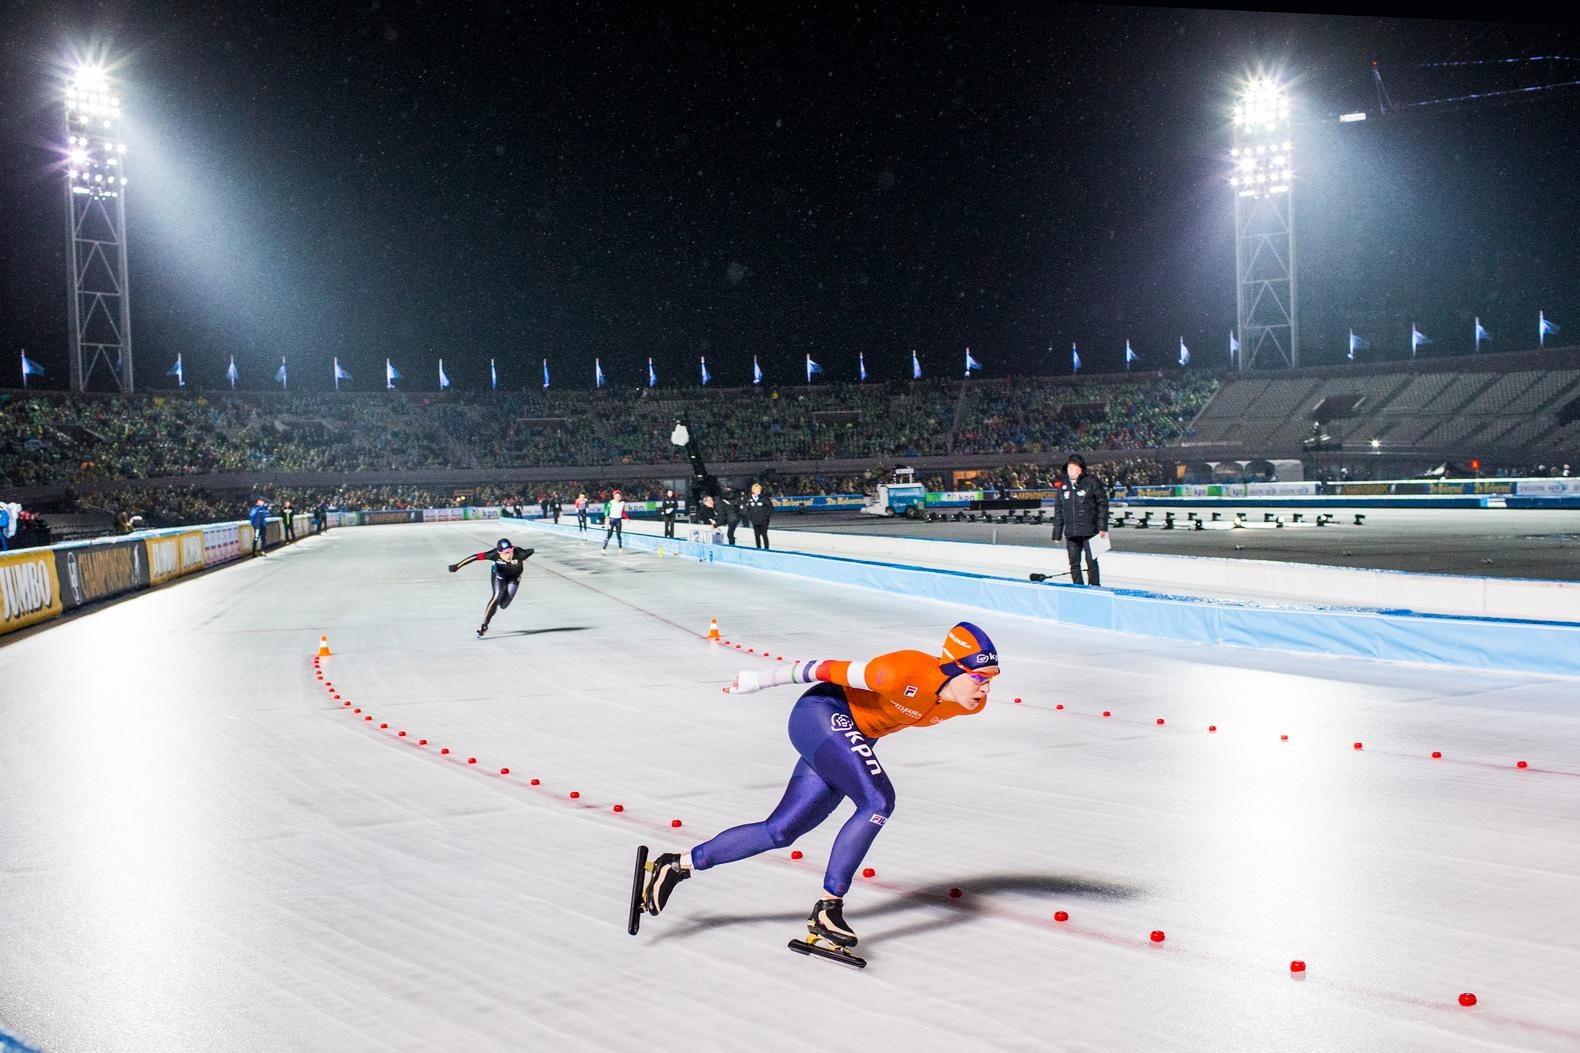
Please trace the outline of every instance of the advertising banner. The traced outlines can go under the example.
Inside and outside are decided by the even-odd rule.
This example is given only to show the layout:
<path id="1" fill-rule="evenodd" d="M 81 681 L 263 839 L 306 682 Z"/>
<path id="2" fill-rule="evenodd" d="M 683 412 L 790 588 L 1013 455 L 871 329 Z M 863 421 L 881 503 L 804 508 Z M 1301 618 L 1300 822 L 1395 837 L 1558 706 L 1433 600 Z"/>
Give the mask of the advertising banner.
<path id="1" fill-rule="evenodd" d="M 840 494 L 836 495 L 792 496 L 769 495 L 776 512 L 789 510 L 844 510 L 859 511 L 865 502 L 864 496 L 857 494 Z"/>
<path id="2" fill-rule="evenodd" d="M 180 540 L 177 535 L 147 537 L 143 541 L 146 551 L 150 585 L 158 585 L 180 576 L 181 572 L 180 559 Z"/>
<path id="3" fill-rule="evenodd" d="M 441 522 L 456 521 L 464 519 L 463 509 L 456 507 L 445 507 L 443 508 L 429 508 L 422 510 L 422 521 L 426 523 L 431 522 Z"/>
<path id="4" fill-rule="evenodd" d="M 482 519 L 498 519 L 500 515 L 500 508 L 496 506 L 482 507 L 469 507 L 461 509 L 463 518 L 467 520 Z M 575 515 L 572 509 L 569 514 Z"/>
<path id="5" fill-rule="evenodd" d="M 926 496 L 925 502 L 928 507 L 963 506 L 983 499 L 983 491 L 929 492 Z"/>
<path id="6" fill-rule="evenodd" d="M 151 581 L 144 540 L 133 540 L 62 547 L 54 550 L 62 605 L 69 609 L 148 586 Z"/>
<path id="7" fill-rule="evenodd" d="M 150 584 L 156 585 L 205 567 L 205 550 L 203 533 L 200 529 L 176 534 L 166 534 L 144 538 L 147 554 Z"/>
<path id="8" fill-rule="evenodd" d="M 1542 496 L 1549 497 L 1580 496 L 1580 478 L 1541 478 L 1539 479 L 1520 479 L 1515 482 L 1515 493 L 1524 496 Z"/>
<path id="9" fill-rule="evenodd" d="M 1250 483 L 1245 485 L 1246 496 L 1315 496 L 1318 492 L 1318 484 L 1314 481 L 1309 482 L 1276 482 Z"/>
<path id="10" fill-rule="evenodd" d="M 239 527 L 237 523 L 205 525 L 201 532 L 204 566 L 215 566 L 239 558 L 242 551 Z M 250 549 L 250 536 L 247 543 Z"/>
<path id="11" fill-rule="evenodd" d="M 423 521 L 423 511 L 419 509 L 365 511 L 358 514 L 361 525 L 373 525 L 419 523 Z"/>
<path id="12" fill-rule="evenodd" d="M 0 633 L 8 632 L 60 615 L 63 609 L 54 552 L 46 550 L 32 550 L 26 552 L 0 555 L 0 618 Z"/>

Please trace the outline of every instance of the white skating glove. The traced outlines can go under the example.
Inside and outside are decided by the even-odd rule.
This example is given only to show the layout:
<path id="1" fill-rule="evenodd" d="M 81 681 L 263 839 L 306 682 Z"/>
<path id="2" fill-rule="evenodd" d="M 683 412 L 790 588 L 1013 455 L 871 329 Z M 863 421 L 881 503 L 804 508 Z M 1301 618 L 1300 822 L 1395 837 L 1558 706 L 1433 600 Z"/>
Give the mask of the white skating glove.
<path id="1" fill-rule="evenodd" d="M 721 689 L 726 693 L 754 693 L 769 685 L 764 683 L 762 675 L 755 671 L 742 670 L 738 674 L 734 683 Z"/>

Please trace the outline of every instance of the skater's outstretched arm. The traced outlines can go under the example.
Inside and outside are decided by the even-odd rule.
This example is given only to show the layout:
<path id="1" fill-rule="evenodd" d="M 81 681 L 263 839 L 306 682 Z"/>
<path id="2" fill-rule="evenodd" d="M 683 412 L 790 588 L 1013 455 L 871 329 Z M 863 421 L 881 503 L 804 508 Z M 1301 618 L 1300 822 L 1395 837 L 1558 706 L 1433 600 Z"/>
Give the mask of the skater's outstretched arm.
<path id="1" fill-rule="evenodd" d="M 456 572 L 460 568 L 475 561 L 482 560 L 490 560 L 495 558 L 494 552 L 482 552 L 468 556 L 456 563 L 448 566 L 448 570 L 452 573 Z"/>
<path id="2" fill-rule="evenodd" d="M 927 658 L 915 652 L 902 651 L 882 655 L 868 661 L 814 660 L 768 670 L 741 670 L 734 683 L 721 689 L 726 693 L 751 693 L 775 686 L 824 682 L 865 690 L 872 690 L 898 672 L 898 664 L 909 662 L 916 657 Z"/>

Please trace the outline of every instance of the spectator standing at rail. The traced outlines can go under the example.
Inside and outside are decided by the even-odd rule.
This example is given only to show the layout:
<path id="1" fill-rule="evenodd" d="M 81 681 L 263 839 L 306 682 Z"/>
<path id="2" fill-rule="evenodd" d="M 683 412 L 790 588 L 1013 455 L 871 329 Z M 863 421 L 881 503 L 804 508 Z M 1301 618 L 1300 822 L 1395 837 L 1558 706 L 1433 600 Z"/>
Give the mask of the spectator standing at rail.
<path id="1" fill-rule="evenodd" d="M 317 532 L 322 533 L 327 530 L 327 519 L 328 507 L 326 501 L 320 500 L 314 511 L 314 516 Z"/>
<path id="2" fill-rule="evenodd" d="M 562 504 L 559 495 L 556 493 L 550 497 L 550 509 L 552 516 L 553 523 L 558 526 L 562 512 Z"/>
<path id="3" fill-rule="evenodd" d="M 1100 586 L 1098 562 L 1092 554 L 1089 543 L 1094 536 L 1106 538 L 1108 527 L 1108 500 L 1106 490 L 1096 479 L 1086 473 L 1084 457 L 1073 452 L 1067 459 L 1066 470 L 1068 485 L 1060 491 L 1056 501 L 1052 532 L 1053 541 L 1059 541 L 1062 535 L 1066 545 L 1072 584 L 1084 585 L 1080 562 L 1084 553 L 1091 586 Z"/>
<path id="4" fill-rule="evenodd" d="M 678 507 L 678 503 L 675 498 L 673 489 L 666 489 L 665 494 L 659 505 L 659 512 L 664 522 L 664 538 L 674 538 L 674 525 Z"/>
<path id="5" fill-rule="evenodd" d="M 773 510 L 773 503 L 764 495 L 761 483 L 752 483 L 751 494 L 744 506 L 744 516 L 753 528 L 755 546 L 760 549 L 769 550 L 768 529 Z"/>
<path id="6" fill-rule="evenodd" d="M 281 516 L 283 524 L 285 542 L 289 543 L 295 541 L 294 526 L 294 512 L 291 502 L 288 498 L 282 503 Z"/>
<path id="7" fill-rule="evenodd" d="M 263 498 L 257 498 L 250 511 L 248 518 L 252 527 L 253 535 L 251 553 L 266 556 L 266 524 L 268 512 L 268 506 Z"/>

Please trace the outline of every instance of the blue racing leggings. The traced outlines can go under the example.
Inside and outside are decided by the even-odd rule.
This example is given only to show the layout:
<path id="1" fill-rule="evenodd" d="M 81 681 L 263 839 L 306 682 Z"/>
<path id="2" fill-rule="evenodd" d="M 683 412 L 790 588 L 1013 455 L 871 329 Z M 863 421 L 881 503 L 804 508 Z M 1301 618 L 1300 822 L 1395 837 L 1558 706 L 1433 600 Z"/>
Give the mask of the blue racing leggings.
<path id="1" fill-rule="evenodd" d="M 766 821 L 731 828 L 691 850 L 693 865 L 698 871 L 790 845 L 823 822 L 843 799 L 850 798 L 856 808 L 835 839 L 824 882 L 826 892 L 843 897 L 869 847 L 894 810 L 896 793 L 876 756 L 872 742 L 855 727 L 841 685 L 820 684 L 805 692 L 791 709 L 788 735 L 800 756 L 781 800 Z"/>

